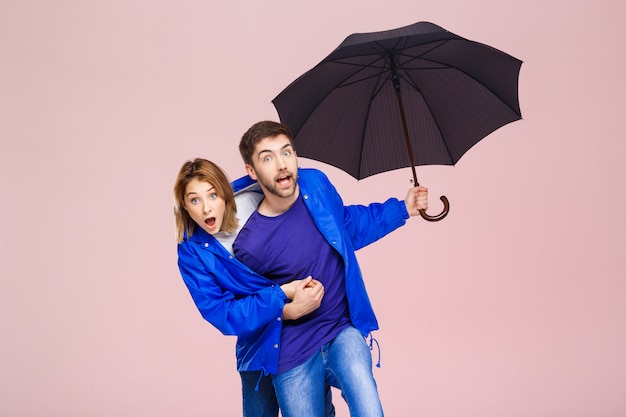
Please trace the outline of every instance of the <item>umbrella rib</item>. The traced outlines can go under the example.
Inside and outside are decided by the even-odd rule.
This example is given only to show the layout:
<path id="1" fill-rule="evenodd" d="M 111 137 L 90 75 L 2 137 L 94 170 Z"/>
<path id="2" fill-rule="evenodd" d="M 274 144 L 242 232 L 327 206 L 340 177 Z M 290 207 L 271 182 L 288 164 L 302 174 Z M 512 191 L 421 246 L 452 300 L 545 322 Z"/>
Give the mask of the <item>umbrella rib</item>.
<path id="1" fill-rule="evenodd" d="M 367 117 L 364 118 L 362 127 L 361 128 L 361 140 L 359 141 L 361 145 L 360 150 L 358 169 L 358 174 L 360 178 L 362 174 L 361 169 L 364 158 L 365 140 L 366 136 L 365 133 L 367 125 L 367 121 L 371 112 L 372 106 L 374 99 L 380 91 L 385 82 L 378 82 L 376 83 L 373 90 L 370 94 L 370 99 L 369 99 L 366 113 Z M 383 70 L 378 75 L 380 80 Z"/>
<path id="2" fill-rule="evenodd" d="M 389 66 L 388 57 L 390 53 L 395 57 L 402 56 L 412 58 L 406 62 L 410 62 L 419 59 L 441 65 L 441 68 L 450 68 L 450 66 L 442 63 L 422 58 L 421 55 L 430 52 L 439 47 L 446 42 L 441 42 L 429 49 L 418 56 L 410 55 L 402 53 L 402 46 L 398 50 L 399 39 L 396 44 L 391 48 L 386 48 L 376 41 L 371 44 L 378 46 L 378 54 L 372 62 L 365 64 L 358 64 L 351 62 L 346 62 L 341 59 L 343 58 L 331 59 L 325 62 L 330 62 L 343 65 L 357 67 L 361 69 L 349 75 L 351 79 L 357 74 L 366 68 L 373 69 L 380 69 L 378 73 L 354 80 L 348 83 L 341 82 L 337 84 L 340 87 L 347 86 L 364 81 L 370 78 L 379 77 L 383 73 L 389 72 Z M 386 62 L 381 65 L 374 64 L 382 59 Z M 372 55 L 371 54 L 363 54 L 362 56 Z M 402 66 L 407 65 L 404 62 Z M 435 68 L 426 68 L 430 70 Z"/>
<path id="3" fill-rule="evenodd" d="M 356 74 L 368 67 L 361 64 L 354 64 L 347 62 L 343 62 L 338 59 L 329 59 L 321 62 L 318 66 L 328 62 L 336 63 L 344 65 L 351 65 L 356 67 L 360 67 L 359 71 L 350 74 L 343 80 L 337 83 L 337 87 L 349 86 L 349 85 L 366 80 L 380 75 L 380 73 L 369 76 L 355 81 L 344 84 L 345 79 L 353 77 Z M 302 122 L 299 127 L 297 131 L 292 132 L 295 138 L 299 132 L 302 127 L 309 121 L 311 114 L 309 114 Z M 320 102 L 324 100 L 329 96 L 332 91 L 332 89 L 320 98 Z M 373 62 L 379 61 L 380 57 L 376 57 L 376 58 Z M 380 69 L 384 71 L 384 67 L 380 66 L 376 66 Z"/>
<path id="4" fill-rule="evenodd" d="M 415 57 L 415 59 L 419 58 L 432 63 L 437 64 L 441 66 L 440 68 L 428 68 L 431 69 L 453 69 L 458 71 L 464 74 L 469 78 L 475 81 L 483 87 L 497 98 L 499 97 L 492 89 L 481 81 L 465 71 L 457 67 L 453 67 L 447 64 L 432 59 L 421 57 Z M 500 99 L 511 111 L 521 117 L 521 115 L 518 111 L 510 106 L 509 103 L 501 99 Z M 441 47 L 446 44 L 452 40 L 445 40 L 445 41 L 433 48 L 428 51 L 429 52 L 433 50 Z M 484 45 L 474 41 L 465 40 L 465 41 L 480 45 Z M 409 54 L 404 56 L 410 56 Z"/>
<path id="5" fill-rule="evenodd" d="M 490 88 L 478 79 L 457 67 L 453 67 L 442 62 L 420 56 L 414 56 L 406 54 L 401 54 L 404 56 L 414 58 L 412 60 L 419 59 L 439 65 L 439 67 L 429 68 L 422 69 L 425 70 L 453 69 L 462 73 L 479 84 L 493 95 L 494 97 L 499 98 L 499 96 Z M 454 160 L 447 142 L 441 130 L 439 122 L 437 120 L 428 100 L 424 99 L 424 104 L 427 107 L 432 119 L 437 127 L 449 157 L 452 162 Z M 403 79 L 424 97 L 422 91 L 414 81 L 410 77 L 406 76 L 407 72 L 404 68 L 400 68 L 401 75 Z M 447 44 L 451 40 L 446 40 L 426 51 L 430 52 Z M 513 113 L 521 116 L 517 110 L 513 108 L 505 101 L 500 99 Z M 420 69 L 416 68 L 412 70 L 422 70 Z"/>
<path id="6" fill-rule="evenodd" d="M 372 69 L 380 69 L 377 73 L 345 83 L 343 81 L 337 84 L 338 87 L 343 87 L 358 83 L 373 78 L 384 78 L 387 82 L 391 77 L 383 77 L 383 74 L 390 73 L 388 59 L 390 50 L 383 47 L 376 41 L 374 44 L 379 46 L 379 54 L 374 60 L 367 64 L 357 64 L 350 62 L 345 62 L 340 59 L 326 61 L 338 64 L 359 67 L 359 70 L 350 74 L 350 79 L 367 68 Z M 432 119 L 435 123 L 438 131 L 443 140 L 450 162 L 453 158 L 449 147 L 445 140 L 441 130 L 440 125 L 436 119 L 431 107 L 426 100 L 424 100 Z M 369 103 L 366 114 L 370 114 L 374 97 L 376 97 L 384 86 L 384 82 L 377 82 L 374 89 L 370 95 Z M 359 153 L 360 155 L 358 168 L 359 176 L 361 175 L 361 168 L 363 160 L 365 131 L 365 126 L 362 126 L 360 130 L 362 136 L 360 141 L 361 145 Z M 396 50 L 398 42 L 391 50 L 393 52 L 392 56 L 396 57 L 400 55 L 412 58 L 412 60 L 423 59 L 419 56 L 415 56 L 404 54 L 399 54 Z M 423 96 L 421 90 L 410 78 L 402 77 L 406 81 L 417 91 Z M 424 53 L 429 52 L 442 45 L 442 42 L 430 48 Z M 448 65 L 438 62 L 436 63 L 443 68 L 450 68 Z M 382 59 L 386 62 L 381 65 L 373 64 Z M 425 59 L 425 61 L 434 62 L 434 61 Z M 367 116 L 364 120 L 368 120 Z"/>
<path id="7" fill-rule="evenodd" d="M 452 154 L 445 137 L 443 134 L 440 124 L 435 114 L 432 109 L 431 105 L 430 105 L 428 100 L 426 100 L 423 94 L 421 89 L 420 89 L 415 86 L 415 88 L 420 94 L 427 109 L 431 116 L 431 118 L 435 124 L 444 145 L 450 161 L 454 161 Z"/>
<path id="8" fill-rule="evenodd" d="M 350 74 L 348 78 L 354 78 L 358 74 L 366 69 L 378 69 L 379 71 L 373 74 L 369 75 L 347 82 L 344 80 L 338 83 L 337 84 L 337 88 L 346 87 L 355 84 L 361 83 L 369 79 L 376 78 L 378 79 L 383 78 L 383 75 L 390 72 L 388 67 L 384 65 L 374 65 L 370 64 L 366 65 L 360 64 L 355 64 L 347 62 L 336 61 L 332 61 L 332 62 L 345 65 L 350 65 L 355 67 L 359 67 L 359 70 L 355 72 Z M 375 93 L 372 97 L 372 99 L 376 96 L 381 89 L 384 83 L 379 82 L 375 84 L 378 86 Z M 384 57 L 377 57 L 375 62 Z M 384 77 L 386 81 L 390 77 Z"/>
<path id="9" fill-rule="evenodd" d="M 447 142 L 443 134 L 439 123 L 427 99 L 426 100 L 422 91 L 417 84 L 413 82 L 412 78 L 403 75 L 408 73 L 402 68 L 407 63 L 403 63 L 400 67 L 399 75 L 420 94 L 426 107 L 434 122 L 444 145 L 450 161 L 454 160 Z M 441 46 L 444 42 L 437 44 L 432 47 L 418 56 L 415 56 L 406 54 L 402 54 L 402 52 L 394 54 L 393 57 L 403 56 L 413 58 L 408 62 L 420 59 L 422 59 L 426 61 L 431 62 L 430 60 L 422 58 L 422 55 L 431 51 Z M 440 68 L 424 68 L 424 70 L 451 68 L 447 65 L 439 62 L 436 64 L 443 66 Z"/>
<path id="10" fill-rule="evenodd" d="M 376 69 L 381 70 L 377 73 L 372 75 L 368 75 L 364 77 L 345 83 L 342 81 L 337 84 L 339 87 L 352 85 L 366 80 L 372 78 L 378 77 L 382 73 L 389 70 L 383 65 L 374 65 L 373 62 L 379 61 L 382 57 L 378 56 L 372 63 L 364 64 L 357 64 L 349 62 L 345 62 L 338 60 L 327 61 L 332 62 L 338 64 L 355 67 L 359 69 L 349 75 L 349 78 L 352 78 L 364 70 L 369 68 L 372 69 Z"/>
<path id="11" fill-rule="evenodd" d="M 451 152 L 446 139 L 442 132 L 441 126 L 429 102 L 425 97 L 422 91 L 416 83 L 414 83 L 412 79 L 406 75 L 404 75 L 408 73 L 400 67 L 399 76 L 400 76 L 419 93 L 422 98 L 423 104 L 427 108 L 432 120 L 435 124 L 444 145 L 450 161 L 454 161 L 454 159 Z"/>

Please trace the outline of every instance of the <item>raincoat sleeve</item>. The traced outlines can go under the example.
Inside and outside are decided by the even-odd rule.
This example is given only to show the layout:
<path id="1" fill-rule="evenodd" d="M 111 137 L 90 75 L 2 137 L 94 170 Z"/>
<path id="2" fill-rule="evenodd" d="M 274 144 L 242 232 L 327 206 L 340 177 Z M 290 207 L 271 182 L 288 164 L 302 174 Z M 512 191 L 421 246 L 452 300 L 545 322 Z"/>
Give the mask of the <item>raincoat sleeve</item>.
<path id="1" fill-rule="evenodd" d="M 405 224 L 409 216 L 404 202 L 391 197 L 385 203 L 373 203 L 367 206 L 357 205 L 353 205 L 344 207 L 344 222 L 352 241 L 355 250 L 360 249 L 376 241 Z"/>
<path id="2" fill-rule="evenodd" d="M 200 257 L 186 241 L 178 245 L 178 264 L 181 275 L 201 315 L 224 335 L 246 336 L 257 331 L 269 323 L 282 316 L 282 310 L 287 298 L 278 285 L 269 285 L 254 291 L 247 289 L 234 289 L 238 278 L 222 263 L 227 261 L 221 259 L 214 255 L 207 257 Z M 230 291 L 227 287 L 232 287 Z"/>
<path id="3" fill-rule="evenodd" d="M 383 203 L 372 203 L 366 206 L 362 205 L 354 205 L 344 206 L 343 202 L 339 194 L 331 183 L 326 178 L 328 191 L 327 195 L 331 197 L 336 210 L 343 214 L 343 222 L 349 237 L 355 250 L 360 249 L 376 241 L 405 224 L 409 216 L 405 203 L 397 198 L 390 198 Z"/>

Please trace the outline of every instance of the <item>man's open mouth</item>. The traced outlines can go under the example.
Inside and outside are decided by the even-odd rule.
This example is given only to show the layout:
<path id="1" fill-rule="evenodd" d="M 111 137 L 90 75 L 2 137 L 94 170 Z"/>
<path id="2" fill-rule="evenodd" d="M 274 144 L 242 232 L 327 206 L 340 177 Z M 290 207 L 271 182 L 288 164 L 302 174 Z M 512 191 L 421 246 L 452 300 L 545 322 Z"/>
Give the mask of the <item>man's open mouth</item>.
<path id="1" fill-rule="evenodd" d="M 291 180 L 291 176 L 289 175 L 281 177 L 280 177 L 276 179 L 277 184 L 282 185 L 290 181 Z"/>

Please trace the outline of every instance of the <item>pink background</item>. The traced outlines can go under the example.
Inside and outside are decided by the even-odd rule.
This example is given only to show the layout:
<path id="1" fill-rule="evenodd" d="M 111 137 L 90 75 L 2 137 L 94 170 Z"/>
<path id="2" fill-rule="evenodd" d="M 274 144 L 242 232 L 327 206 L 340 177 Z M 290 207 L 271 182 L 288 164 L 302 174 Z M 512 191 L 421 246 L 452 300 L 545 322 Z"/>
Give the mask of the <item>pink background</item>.
<path id="1" fill-rule="evenodd" d="M 431 224 L 419 219 L 359 253 L 371 298 L 379 315 L 382 368 L 374 369 L 387 415 L 443 417 L 621 417 L 626 415 L 626 222 L 624 218 L 624 100 L 626 96 L 624 6 L 620 0 L 506 2 L 499 0 L 447 1 L 347 0 L 239 2 L 140 0 L 65 1 L 5 0 L 0 5 L 0 258 L 0 415 L 10 417 L 240 416 L 239 382 L 235 367 L 233 338 L 225 337 L 201 319 L 177 271 L 171 190 L 178 168 L 187 159 L 199 156 L 216 160 L 234 179 L 245 173 L 236 146 L 246 127 L 261 119 L 278 119 L 270 100 L 299 75 L 317 63 L 351 33 L 389 29 L 429 20 L 459 35 L 494 46 L 524 61 L 520 78 L 520 100 L 524 120 L 505 126 L 478 144 L 454 167 L 419 167 L 419 182 L 430 187 L 433 213 L 440 209 L 439 194 L 448 195 L 452 212 L 443 222 Z M 398 170 L 358 182 L 339 170 L 301 158 L 301 166 L 323 167 L 349 203 L 366 203 L 404 194 L 410 186 L 410 169 Z M 347 416 L 342 399 L 336 395 L 340 415 Z"/>

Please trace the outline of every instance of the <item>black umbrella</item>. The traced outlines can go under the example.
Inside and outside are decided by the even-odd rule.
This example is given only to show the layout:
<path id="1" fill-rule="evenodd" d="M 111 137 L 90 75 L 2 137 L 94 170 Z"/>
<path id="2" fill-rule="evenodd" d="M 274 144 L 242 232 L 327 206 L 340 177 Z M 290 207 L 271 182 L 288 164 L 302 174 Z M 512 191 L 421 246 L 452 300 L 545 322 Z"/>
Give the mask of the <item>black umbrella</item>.
<path id="1" fill-rule="evenodd" d="M 521 61 L 503 52 L 486 45 L 465 39 L 431 23 L 420 22 L 409 26 L 386 31 L 351 35 L 320 63 L 294 81 L 273 100 L 281 121 L 292 131 L 297 152 L 301 156 L 328 163 L 345 171 L 358 180 L 375 174 L 408 166 L 412 168 L 414 185 L 418 186 L 415 165 L 453 165 L 477 142 L 500 127 L 521 118 L 518 97 L 518 79 Z M 446 196 L 441 196 L 445 209 L 438 216 L 421 215 L 428 220 L 440 220 L 448 214 L 449 206 Z"/>

